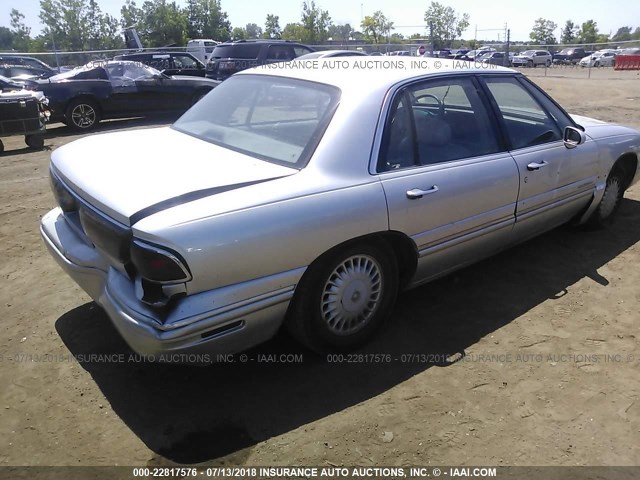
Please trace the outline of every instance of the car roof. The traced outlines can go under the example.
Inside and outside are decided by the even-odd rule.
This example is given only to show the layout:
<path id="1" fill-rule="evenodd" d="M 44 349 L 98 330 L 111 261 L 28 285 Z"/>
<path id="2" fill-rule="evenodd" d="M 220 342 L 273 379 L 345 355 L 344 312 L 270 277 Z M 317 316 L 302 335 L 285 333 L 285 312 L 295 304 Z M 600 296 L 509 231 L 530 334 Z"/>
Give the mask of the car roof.
<path id="1" fill-rule="evenodd" d="M 378 88 L 387 89 L 397 83 L 408 79 L 446 74 L 473 73 L 485 73 L 489 71 L 497 73 L 518 73 L 514 70 L 498 66 L 477 65 L 473 63 L 460 60 L 444 59 L 430 59 L 416 58 L 416 60 L 354 56 L 355 57 L 321 58 L 314 61 L 318 68 L 312 68 L 300 61 L 283 62 L 256 67 L 239 72 L 235 75 L 243 75 L 254 74 L 286 77 L 310 81 L 334 86 L 344 90 L 363 90 L 362 86 L 367 84 L 367 89 L 374 89 Z"/>

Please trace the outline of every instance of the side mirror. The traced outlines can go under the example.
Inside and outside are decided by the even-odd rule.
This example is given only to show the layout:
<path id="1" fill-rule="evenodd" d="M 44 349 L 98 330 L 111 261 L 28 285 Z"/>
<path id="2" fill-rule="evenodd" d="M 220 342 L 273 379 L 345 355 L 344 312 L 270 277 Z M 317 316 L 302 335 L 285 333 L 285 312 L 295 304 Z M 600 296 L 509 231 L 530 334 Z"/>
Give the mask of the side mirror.
<path id="1" fill-rule="evenodd" d="M 582 144 L 586 141 L 586 134 L 582 131 L 572 126 L 568 126 L 564 128 L 563 140 L 566 148 L 574 148 Z"/>

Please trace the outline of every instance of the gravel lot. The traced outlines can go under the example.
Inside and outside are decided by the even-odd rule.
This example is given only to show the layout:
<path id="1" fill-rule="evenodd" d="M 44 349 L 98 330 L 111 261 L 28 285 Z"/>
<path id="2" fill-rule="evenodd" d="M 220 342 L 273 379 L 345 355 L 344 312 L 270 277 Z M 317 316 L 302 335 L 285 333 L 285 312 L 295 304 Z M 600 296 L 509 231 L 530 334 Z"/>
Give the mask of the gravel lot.
<path id="1" fill-rule="evenodd" d="M 2 247 L 0 306 L 0 465 L 164 465 L 201 463 L 235 465 L 640 465 L 640 313 L 640 188 L 628 191 L 616 224 L 608 231 L 584 232 L 564 227 L 446 278 L 400 296 L 391 324 L 379 339 L 360 353 L 390 356 L 347 357 L 341 362 L 313 357 L 283 334 L 248 354 L 248 362 L 196 367 L 149 364 L 136 361 L 103 312 L 53 263 L 39 236 L 38 219 L 55 204 L 47 183 L 50 151 L 79 137 L 62 125 L 53 125 L 41 153 L 26 150 L 21 137 L 4 138 L 6 152 L 0 158 L 0 239 Z M 599 69 L 581 69 L 536 69 L 526 72 L 571 112 L 640 127 L 640 73 Z M 171 118 L 158 121 L 115 121 L 102 124 L 100 131 L 149 127 L 171 122 Z M 447 355 L 467 356 L 452 364 L 439 361 Z M 280 363 L 281 354 L 300 354 L 303 360 L 286 356 Z"/>

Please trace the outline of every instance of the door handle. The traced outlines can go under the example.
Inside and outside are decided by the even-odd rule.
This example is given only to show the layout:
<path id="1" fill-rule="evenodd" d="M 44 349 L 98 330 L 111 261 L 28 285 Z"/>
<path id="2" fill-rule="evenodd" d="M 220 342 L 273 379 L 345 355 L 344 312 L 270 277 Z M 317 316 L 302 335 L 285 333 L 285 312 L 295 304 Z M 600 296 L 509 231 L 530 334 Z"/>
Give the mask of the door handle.
<path id="1" fill-rule="evenodd" d="M 527 169 L 530 171 L 537 170 L 544 167 L 549 165 L 550 164 L 546 161 L 543 161 L 539 163 L 535 162 L 532 162 L 527 165 Z"/>
<path id="2" fill-rule="evenodd" d="M 409 190 L 406 193 L 407 198 L 412 199 L 417 199 L 421 198 L 425 195 L 436 193 L 439 189 L 437 185 L 432 185 L 434 186 L 427 190 L 423 190 L 416 188 Z"/>

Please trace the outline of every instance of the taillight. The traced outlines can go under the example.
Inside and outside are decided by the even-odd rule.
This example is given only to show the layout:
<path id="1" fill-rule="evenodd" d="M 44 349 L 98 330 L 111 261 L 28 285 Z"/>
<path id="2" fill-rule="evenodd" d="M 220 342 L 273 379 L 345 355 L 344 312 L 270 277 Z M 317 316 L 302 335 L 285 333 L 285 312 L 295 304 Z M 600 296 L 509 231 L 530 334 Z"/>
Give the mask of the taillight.
<path id="1" fill-rule="evenodd" d="M 162 283 L 176 283 L 190 281 L 191 275 L 186 264 L 177 253 L 172 252 L 167 249 L 158 247 L 142 242 L 138 240 L 134 240 L 131 247 L 130 254 L 130 259 L 140 276 L 145 279 L 153 282 Z"/>
<path id="2" fill-rule="evenodd" d="M 65 213 L 76 211 L 78 207 L 77 203 L 74 197 L 52 172 L 50 175 L 50 182 L 53 193 L 56 200 L 58 204 Z"/>

